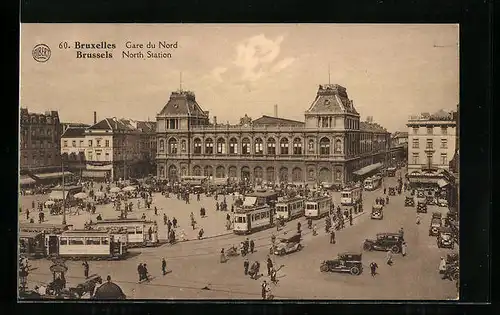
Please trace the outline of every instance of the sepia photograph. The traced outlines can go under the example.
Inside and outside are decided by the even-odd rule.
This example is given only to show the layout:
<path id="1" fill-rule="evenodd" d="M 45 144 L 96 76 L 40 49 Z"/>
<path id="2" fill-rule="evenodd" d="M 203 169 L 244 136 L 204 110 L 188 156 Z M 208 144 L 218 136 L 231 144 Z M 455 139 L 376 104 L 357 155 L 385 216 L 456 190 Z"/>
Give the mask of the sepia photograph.
<path id="1" fill-rule="evenodd" d="M 289 300 L 413 300 L 456 301 L 460 299 L 459 191 L 460 187 L 459 24 L 39 24 L 21 23 L 20 30 L 18 260 L 18 300 Z"/>

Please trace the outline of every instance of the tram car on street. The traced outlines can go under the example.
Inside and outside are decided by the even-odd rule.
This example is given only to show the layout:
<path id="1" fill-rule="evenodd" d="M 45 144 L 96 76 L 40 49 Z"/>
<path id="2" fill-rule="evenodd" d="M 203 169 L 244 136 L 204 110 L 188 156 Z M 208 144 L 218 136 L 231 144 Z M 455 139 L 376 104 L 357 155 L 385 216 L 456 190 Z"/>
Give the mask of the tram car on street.
<path id="1" fill-rule="evenodd" d="M 89 230 L 73 230 L 64 232 L 58 235 L 51 235 L 46 237 L 46 245 L 48 248 L 48 256 L 62 258 L 77 260 L 116 260 L 124 258 L 127 253 L 127 234 L 113 234 L 107 231 Z"/>
<path id="2" fill-rule="evenodd" d="M 250 197 L 256 198 L 256 204 L 260 206 L 261 205 L 268 205 L 272 208 L 274 209 L 276 204 L 278 200 L 279 195 L 280 195 L 278 191 L 269 190 L 263 189 L 257 189 L 257 190 L 245 196 L 245 198 Z"/>
<path id="3" fill-rule="evenodd" d="M 360 203 L 362 199 L 362 191 L 361 187 L 357 186 L 353 186 L 355 187 L 350 187 L 346 188 L 341 191 L 341 196 L 340 201 L 341 205 L 346 206 L 351 206 Z"/>
<path id="4" fill-rule="evenodd" d="M 71 230 L 73 229 L 73 225 L 69 224 L 51 224 L 43 223 L 39 224 L 35 223 L 19 223 L 19 231 L 22 232 L 49 232 L 57 234 L 57 233 L 61 233 L 65 231 Z"/>
<path id="5" fill-rule="evenodd" d="M 94 222 L 90 225 L 91 229 L 106 231 L 119 234 L 122 229 L 127 236 L 127 244 L 129 248 L 154 246 L 158 245 L 158 229 L 156 223 L 157 222 L 139 219 L 106 219 Z M 149 228 L 152 231 L 150 239 L 149 235 Z"/>
<path id="6" fill-rule="evenodd" d="M 272 208 L 267 204 L 263 205 L 254 205 L 256 204 L 249 205 L 244 203 L 241 208 L 236 208 L 234 215 L 234 224 L 233 233 L 239 235 L 250 234 L 254 232 L 272 227 L 275 223 L 274 212 Z M 244 202 L 248 202 L 248 197 L 246 197 Z"/>
<path id="7" fill-rule="evenodd" d="M 19 251 L 20 255 L 30 258 L 36 258 L 45 257 L 46 255 L 44 237 L 44 232 L 30 232 L 20 231 L 18 235 L 19 241 Z"/>
<path id="8" fill-rule="evenodd" d="M 372 191 L 377 189 L 380 187 L 382 179 L 380 176 L 375 175 L 364 180 L 363 185 L 365 190 L 370 191 Z"/>
<path id="9" fill-rule="evenodd" d="M 280 217 L 287 221 L 300 217 L 304 216 L 305 212 L 305 202 L 304 198 L 294 197 L 296 198 L 291 198 L 280 201 L 276 204 L 276 215 L 278 219 Z"/>
<path id="10" fill-rule="evenodd" d="M 396 167 L 391 167 L 387 168 L 387 169 L 386 173 L 388 177 L 395 177 L 396 175 L 396 169 L 397 171 Z"/>
<path id="11" fill-rule="evenodd" d="M 331 196 L 320 196 L 318 197 L 314 197 L 306 200 L 305 205 L 305 218 L 318 219 L 326 216 L 330 213 L 333 202 Z"/>

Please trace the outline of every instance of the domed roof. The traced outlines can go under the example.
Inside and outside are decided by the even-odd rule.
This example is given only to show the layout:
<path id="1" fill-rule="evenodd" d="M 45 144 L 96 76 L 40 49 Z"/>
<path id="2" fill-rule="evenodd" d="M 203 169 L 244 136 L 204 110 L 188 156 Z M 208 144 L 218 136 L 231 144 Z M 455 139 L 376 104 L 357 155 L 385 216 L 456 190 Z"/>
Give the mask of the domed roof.
<path id="1" fill-rule="evenodd" d="M 96 299 L 125 299 L 126 297 L 122 290 L 119 286 L 114 283 L 110 282 L 107 282 L 103 284 L 96 290 L 94 297 Z"/>

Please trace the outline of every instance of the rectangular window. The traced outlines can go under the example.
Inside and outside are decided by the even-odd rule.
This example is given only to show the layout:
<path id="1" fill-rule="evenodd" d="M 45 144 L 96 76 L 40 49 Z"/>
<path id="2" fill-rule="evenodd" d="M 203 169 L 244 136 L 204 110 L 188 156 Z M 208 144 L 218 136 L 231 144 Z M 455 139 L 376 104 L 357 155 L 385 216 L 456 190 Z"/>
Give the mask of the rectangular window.
<path id="1" fill-rule="evenodd" d="M 76 147 L 76 140 L 73 140 L 72 143 L 72 147 Z"/>
<path id="2" fill-rule="evenodd" d="M 250 143 L 244 142 L 242 144 L 242 154 L 246 155 L 250 154 Z"/>
<path id="3" fill-rule="evenodd" d="M 448 145 L 447 147 L 448 142 L 447 144 L 447 139 L 441 139 L 441 148 L 443 149 L 447 149 Z"/>
<path id="4" fill-rule="evenodd" d="M 86 239 L 86 245 L 101 245 L 100 242 L 100 238 L 98 237 L 89 237 L 87 238 Z"/>
<path id="5" fill-rule="evenodd" d="M 105 153 L 105 157 L 106 161 L 109 161 L 110 159 L 110 154 L 109 153 Z"/>
<path id="6" fill-rule="evenodd" d="M 428 135 L 432 135 L 433 133 L 433 127 L 427 127 L 427 133 Z"/>
<path id="7" fill-rule="evenodd" d="M 76 238 L 70 238 L 69 241 L 69 245 L 84 245 L 84 241 L 83 238 L 78 238 L 74 237 Z"/>
<path id="8" fill-rule="evenodd" d="M 256 142 L 255 145 L 255 154 L 262 155 L 263 153 L 263 143 L 261 142 Z"/>
<path id="9" fill-rule="evenodd" d="M 60 245 L 68 245 L 68 239 L 66 238 L 62 238 L 61 236 L 60 241 Z"/>
<path id="10" fill-rule="evenodd" d="M 195 142 L 194 145 L 194 154 L 201 154 L 201 142 Z"/>
<path id="11" fill-rule="evenodd" d="M 418 134 L 418 132 L 419 128 L 417 127 L 413 127 L 413 134 Z"/>
<path id="12" fill-rule="evenodd" d="M 99 147 L 100 147 L 100 140 L 96 140 L 96 146 Z"/>
<path id="13" fill-rule="evenodd" d="M 445 165 L 449 162 L 448 161 L 447 153 L 441 153 L 441 165 Z"/>
<path id="14" fill-rule="evenodd" d="M 101 239 L 101 245 L 108 245 L 109 243 L 109 238 L 105 237 L 104 237 L 102 238 Z"/>
<path id="15" fill-rule="evenodd" d="M 63 147 L 67 147 L 68 146 L 68 142 L 69 141 L 65 140 L 63 142 Z"/>
<path id="16" fill-rule="evenodd" d="M 427 139 L 426 145 L 426 149 L 433 149 L 433 140 L 431 139 Z"/>
<path id="17" fill-rule="evenodd" d="M 91 151 L 89 152 L 88 153 L 88 159 L 89 161 L 93 161 L 93 152 Z"/>
<path id="18" fill-rule="evenodd" d="M 109 140 L 105 140 L 105 147 L 109 147 L 109 143 L 110 144 Z"/>
<path id="19" fill-rule="evenodd" d="M 412 142 L 412 148 L 417 148 L 418 150 L 419 146 L 419 139 L 413 139 Z"/>
<path id="20" fill-rule="evenodd" d="M 441 127 L 441 131 L 442 135 L 447 135 L 447 127 L 445 126 L 443 127 Z"/>
<path id="21" fill-rule="evenodd" d="M 84 141 L 82 140 L 80 140 L 79 145 L 81 147 L 85 146 L 84 145 Z"/>
<path id="22" fill-rule="evenodd" d="M 97 152 L 96 155 L 96 160 L 99 161 L 101 160 L 101 153 Z"/>
<path id="23" fill-rule="evenodd" d="M 218 142 L 217 145 L 217 154 L 225 154 L 225 143 L 223 142 Z"/>
<path id="24" fill-rule="evenodd" d="M 88 146 L 91 147 L 93 146 L 93 141 L 92 140 L 88 140 Z"/>
<path id="25" fill-rule="evenodd" d="M 412 164 L 419 164 L 419 153 L 413 153 L 412 158 Z"/>

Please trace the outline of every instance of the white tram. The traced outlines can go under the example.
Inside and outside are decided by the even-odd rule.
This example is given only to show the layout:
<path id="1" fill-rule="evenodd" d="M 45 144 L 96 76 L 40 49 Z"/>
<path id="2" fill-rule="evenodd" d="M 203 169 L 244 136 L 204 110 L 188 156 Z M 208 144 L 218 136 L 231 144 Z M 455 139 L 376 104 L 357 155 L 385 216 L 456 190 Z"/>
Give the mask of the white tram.
<path id="1" fill-rule="evenodd" d="M 376 190 L 376 189 L 380 187 L 381 183 L 381 179 L 382 180 L 380 176 L 373 176 L 366 179 L 365 180 L 363 184 L 364 184 L 364 189 L 370 191 Z"/>
<path id="2" fill-rule="evenodd" d="M 329 215 L 332 205 L 332 198 L 329 196 L 318 196 L 320 197 L 315 197 L 308 199 L 305 203 L 305 217 L 313 219 L 317 219 Z"/>
<path id="3" fill-rule="evenodd" d="M 112 234 L 106 231 L 86 230 L 70 230 L 57 235 L 46 235 L 46 242 L 47 252 L 49 256 L 53 256 L 71 259 L 86 259 L 91 260 L 98 259 L 122 259 L 127 253 L 127 238 L 126 234 Z"/>
<path id="4" fill-rule="evenodd" d="M 121 233 L 118 231 L 123 230 L 127 235 L 127 243 L 129 248 L 134 247 L 142 247 L 154 245 L 158 243 L 158 229 L 156 222 L 152 221 L 137 219 L 107 219 L 103 220 L 97 221 L 91 224 L 92 229 L 107 231 L 113 233 Z M 148 233 L 150 228 L 152 232 L 150 238 Z"/>
<path id="5" fill-rule="evenodd" d="M 362 199 L 362 192 L 361 187 L 357 186 L 353 187 L 349 187 L 342 190 L 341 195 L 341 200 L 340 198 L 341 205 L 347 206 L 351 206 L 359 203 Z"/>
<path id="6" fill-rule="evenodd" d="M 274 216 L 272 208 L 268 205 L 262 205 L 258 206 L 252 205 L 254 206 L 244 206 L 241 208 L 235 209 L 234 218 L 234 226 L 233 230 L 234 234 L 249 234 L 259 230 L 265 229 L 273 226 L 274 222 Z"/>
<path id="7" fill-rule="evenodd" d="M 295 197 L 297 198 L 284 199 L 276 204 L 276 218 L 282 217 L 287 221 L 303 216 L 305 212 L 305 200 L 302 198 Z"/>

